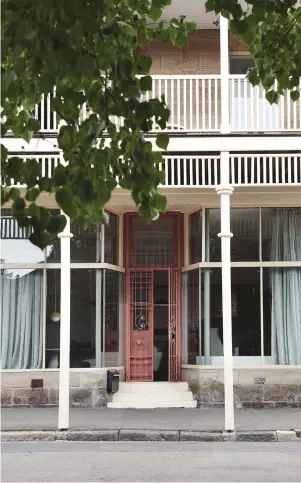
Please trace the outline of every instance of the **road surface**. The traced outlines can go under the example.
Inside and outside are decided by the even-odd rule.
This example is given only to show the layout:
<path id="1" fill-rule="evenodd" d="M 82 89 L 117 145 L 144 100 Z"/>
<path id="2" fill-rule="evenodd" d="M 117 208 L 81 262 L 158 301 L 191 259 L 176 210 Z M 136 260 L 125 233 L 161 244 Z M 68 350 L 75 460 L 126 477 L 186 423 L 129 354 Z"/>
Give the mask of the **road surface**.
<path id="1" fill-rule="evenodd" d="M 299 482 L 301 477 L 301 443 L 220 443 L 118 442 L 114 443 L 96 442 L 59 442 L 37 443 L 2 443 L 2 482 L 119 482 L 195 482 L 199 481 L 214 482 Z"/>

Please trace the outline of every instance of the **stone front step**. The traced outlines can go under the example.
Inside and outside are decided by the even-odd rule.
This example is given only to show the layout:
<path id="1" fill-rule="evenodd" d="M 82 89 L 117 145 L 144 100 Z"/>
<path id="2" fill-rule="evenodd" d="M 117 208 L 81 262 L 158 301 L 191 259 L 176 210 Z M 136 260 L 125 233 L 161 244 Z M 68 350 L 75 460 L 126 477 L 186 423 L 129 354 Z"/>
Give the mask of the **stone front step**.
<path id="1" fill-rule="evenodd" d="M 192 392 L 188 391 L 188 384 L 185 382 L 169 383 L 171 382 L 129 382 L 127 383 L 120 383 L 119 391 L 113 395 L 112 402 L 108 403 L 108 408 L 130 408 L 134 409 L 169 408 L 195 408 L 197 403 L 193 398 Z"/>
<path id="2" fill-rule="evenodd" d="M 196 408 L 197 402 L 194 400 L 190 401 L 168 401 L 154 402 L 150 401 L 146 402 L 127 403 L 117 402 L 111 402 L 107 404 L 107 407 L 113 409 L 146 409 L 169 408 Z"/>
<path id="3" fill-rule="evenodd" d="M 147 393 L 147 394 L 151 393 L 186 392 L 188 391 L 188 382 L 119 382 L 119 389 L 118 393 Z"/>

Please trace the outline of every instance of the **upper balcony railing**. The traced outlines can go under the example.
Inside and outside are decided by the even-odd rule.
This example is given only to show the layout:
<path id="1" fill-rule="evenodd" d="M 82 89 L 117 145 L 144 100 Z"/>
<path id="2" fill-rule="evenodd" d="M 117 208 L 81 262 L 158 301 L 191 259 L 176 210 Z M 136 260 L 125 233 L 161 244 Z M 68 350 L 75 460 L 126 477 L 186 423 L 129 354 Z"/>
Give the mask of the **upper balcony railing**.
<path id="1" fill-rule="evenodd" d="M 291 186 L 301 187 L 301 154 L 292 154 L 283 152 L 276 154 L 263 154 L 245 153 L 239 154 L 231 153 L 229 171 L 230 183 L 235 187 L 254 187 Z M 163 160 L 158 169 L 164 173 L 164 181 L 161 186 L 165 188 L 214 188 L 221 183 L 220 172 L 220 156 L 196 155 L 182 155 L 178 156 L 166 155 Z M 61 153 L 51 155 L 47 154 L 33 155 L 25 154 L 19 155 L 25 163 L 32 157 L 35 157 L 41 166 L 41 175 L 49 179 L 53 176 L 55 168 L 60 164 L 66 164 Z M 21 188 L 25 186 L 11 179 L 9 185 Z"/>
<path id="2" fill-rule="evenodd" d="M 221 75 L 154 75 L 152 89 L 143 96 L 145 100 L 155 97 L 165 96 L 165 100 L 170 110 L 169 122 L 166 130 L 172 133 L 219 133 L 221 122 Z M 231 75 L 229 79 L 230 119 L 231 132 L 301 132 L 301 98 L 293 103 L 288 92 L 281 96 L 278 104 L 271 105 L 265 98 L 265 92 L 262 86 L 253 87 L 245 76 Z M 51 94 L 47 98 L 43 98 L 41 104 L 35 108 L 35 117 L 40 121 L 42 133 L 56 134 L 58 130 L 58 120 L 56 114 L 51 111 Z M 89 114 L 84 105 L 80 116 L 84 120 Z M 123 123 L 118 119 L 113 119 L 117 125 Z M 161 129 L 154 124 L 153 131 L 157 131 Z"/>

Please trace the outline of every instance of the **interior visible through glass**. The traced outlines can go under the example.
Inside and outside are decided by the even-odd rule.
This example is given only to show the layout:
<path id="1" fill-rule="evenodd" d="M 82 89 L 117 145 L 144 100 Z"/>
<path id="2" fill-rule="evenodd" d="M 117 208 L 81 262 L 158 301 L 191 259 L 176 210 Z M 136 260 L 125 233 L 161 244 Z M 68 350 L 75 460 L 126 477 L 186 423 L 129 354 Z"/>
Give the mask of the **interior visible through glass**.
<path id="1" fill-rule="evenodd" d="M 154 271 L 154 315 L 153 313 L 154 321 L 154 381 L 168 381 L 168 337 L 169 315 L 169 306 L 168 271 L 162 270 L 158 271 Z"/>

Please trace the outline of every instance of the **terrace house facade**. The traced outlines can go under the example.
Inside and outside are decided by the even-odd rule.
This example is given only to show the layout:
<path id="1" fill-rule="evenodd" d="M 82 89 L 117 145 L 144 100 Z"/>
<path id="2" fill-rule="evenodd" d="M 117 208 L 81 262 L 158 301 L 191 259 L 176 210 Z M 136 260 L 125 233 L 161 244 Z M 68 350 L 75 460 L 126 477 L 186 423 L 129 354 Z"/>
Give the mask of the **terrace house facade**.
<path id="1" fill-rule="evenodd" d="M 234 384 L 234 402 L 238 408 L 244 405 L 301 405 L 301 100 L 292 102 L 288 93 L 281 97 L 279 104 L 269 105 L 262 87 L 252 87 L 245 76 L 253 64 L 242 42 L 229 33 L 227 20 L 205 13 L 204 0 L 174 1 L 164 14 L 165 18 L 184 14 L 197 22 L 198 29 L 190 35 L 188 43 L 182 50 L 153 41 L 144 51 L 152 57 L 153 88 L 149 96 L 164 96 L 171 112 L 168 128 L 170 142 L 161 167 L 165 174 L 165 181 L 159 189 L 168 199 L 167 212 L 156 222 L 147 225 L 138 216 L 129 193 L 117 187 L 107 207 L 111 222 L 105 227 L 93 226 L 85 232 L 74 223 L 67 227 L 74 237 L 64 236 L 43 252 L 30 245 L 24 233 L 11 218 L 9 206 L 3 208 L 1 223 L 2 249 L 2 396 L 4 405 L 55 405 L 58 401 L 58 376 L 60 361 L 60 328 L 62 313 L 61 287 L 70 280 L 70 338 L 70 392 L 72 405 L 121 407 L 194 406 L 216 406 L 224 403 L 224 384 Z M 57 119 L 50 111 L 50 96 L 36 107 L 36 116 L 40 119 L 44 140 L 34 138 L 27 146 L 23 140 L 9 137 L 2 139 L 12 155 L 23 153 L 24 161 L 33 154 L 39 157 L 44 173 L 49 173 L 64 160 L 56 144 Z M 152 383 L 139 392 L 136 386 L 125 385 L 111 398 L 106 391 L 107 368 L 116 368 L 125 383 Z M 188 382 L 195 400 L 184 383 L 177 394 L 170 391 L 174 382 Z M 45 194 L 41 202 L 56 209 L 54 198 Z M 229 368 L 233 367 L 232 376 L 224 381 L 224 364 Z M 156 129 L 148 137 L 155 144 Z M 35 380 L 41 381 L 38 388 L 32 388 Z"/>

